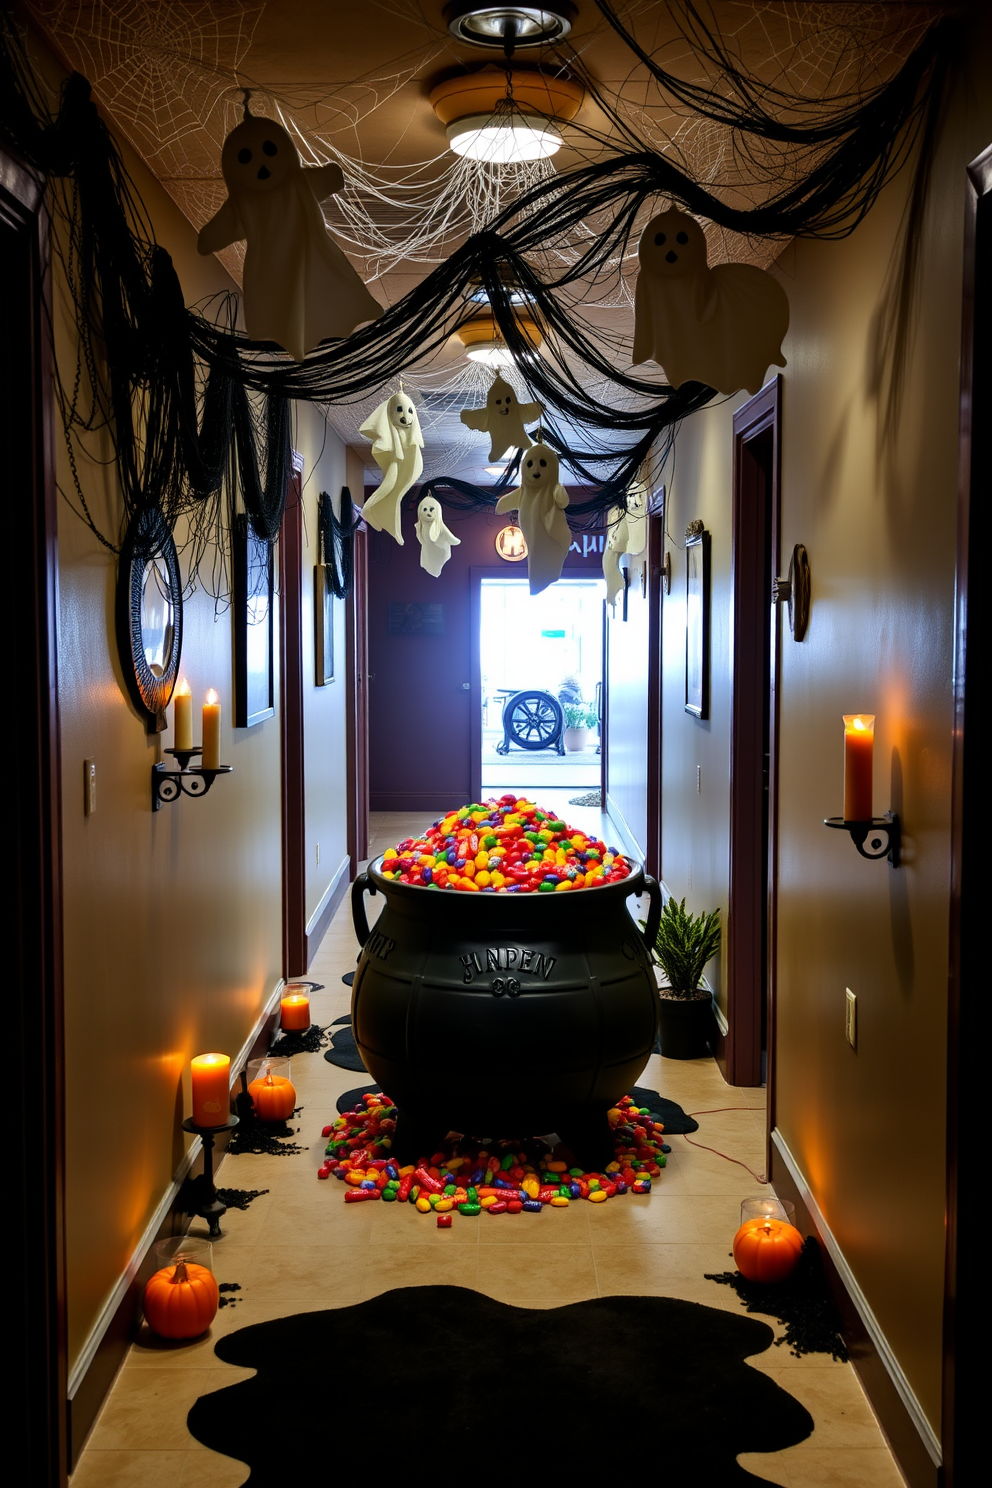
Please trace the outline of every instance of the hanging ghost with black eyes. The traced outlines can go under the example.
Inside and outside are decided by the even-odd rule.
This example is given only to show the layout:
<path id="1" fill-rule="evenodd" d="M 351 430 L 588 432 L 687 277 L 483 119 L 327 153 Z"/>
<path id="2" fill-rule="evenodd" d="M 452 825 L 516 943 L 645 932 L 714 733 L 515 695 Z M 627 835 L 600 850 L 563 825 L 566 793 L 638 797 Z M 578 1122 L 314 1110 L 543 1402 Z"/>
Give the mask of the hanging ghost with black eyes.
<path id="1" fill-rule="evenodd" d="M 520 487 L 503 495 L 497 503 L 496 512 L 500 514 L 513 510 L 519 511 L 519 524 L 527 544 L 528 580 L 531 594 L 537 594 L 558 579 L 571 542 L 571 534 L 564 512 L 569 503 L 568 494 L 559 482 L 559 463 L 557 453 L 539 442 L 527 449 L 520 466 Z"/>
<path id="2" fill-rule="evenodd" d="M 638 250 L 640 266 L 635 295 L 634 365 L 653 359 L 662 367 L 671 385 L 677 388 L 687 381 L 701 382 L 727 395 L 743 389 L 753 393 L 761 388 L 768 365 L 786 365 L 780 346 L 789 324 L 789 305 L 784 289 L 769 273 L 747 264 L 727 264 L 708 268 L 705 235 L 696 220 L 674 208 L 655 216 L 643 231 Z"/>
<path id="3" fill-rule="evenodd" d="M 520 403 L 511 385 L 498 374 L 489 389 L 485 407 L 481 409 L 466 409 L 461 412 L 461 421 L 471 429 L 489 433 L 491 439 L 490 462 L 497 460 L 509 449 L 528 449 L 532 443 L 523 425 L 538 421 L 544 413 L 544 407 L 540 402 Z"/>
<path id="4" fill-rule="evenodd" d="M 442 569 L 449 559 L 452 545 L 460 545 L 460 540 L 451 533 L 444 523 L 441 505 L 433 496 L 426 496 L 419 503 L 417 514 L 416 533 L 421 546 L 421 567 L 434 577 L 439 577 Z"/>
<path id="5" fill-rule="evenodd" d="M 329 237 L 318 203 L 343 187 L 343 174 L 336 164 L 304 169 L 293 140 L 281 126 L 268 118 L 248 116 L 225 139 L 221 163 L 229 198 L 198 235 L 198 251 L 205 256 L 244 238 L 246 242 L 243 283 L 245 328 L 252 339 L 277 342 L 299 362 L 324 339 L 346 337 L 360 324 L 377 318 L 383 312 L 337 244 Z"/>
<path id="6" fill-rule="evenodd" d="M 408 395 L 400 392 L 385 400 L 361 427 L 360 433 L 372 440 L 372 455 L 383 474 L 382 482 L 364 504 L 362 514 L 369 525 L 392 536 L 401 546 L 404 542 L 401 531 L 401 503 L 403 495 L 418 481 L 423 469 L 423 439 L 416 407 Z"/>

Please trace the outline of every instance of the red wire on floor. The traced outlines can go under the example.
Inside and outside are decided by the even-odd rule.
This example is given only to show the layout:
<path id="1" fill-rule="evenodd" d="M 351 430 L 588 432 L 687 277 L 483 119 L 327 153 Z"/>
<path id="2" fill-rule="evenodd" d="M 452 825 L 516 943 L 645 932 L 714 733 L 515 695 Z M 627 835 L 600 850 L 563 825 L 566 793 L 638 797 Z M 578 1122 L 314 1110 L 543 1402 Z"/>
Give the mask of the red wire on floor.
<path id="1" fill-rule="evenodd" d="M 694 1140 L 685 1133 L 680 1133 L 689 1144 L 714 1153 L 724 1159 L 743 1167 L 759 1182 L 763 1184 L 768 1182 L 767 1175 L 758 1173 L 742 1160 L 735 1158 L 715 1148 Z M 686 1113 L 694 1118 L 701 1114 L 715 1114 L 723 1112 L 749 1110 L 754 1109 L 749 1107 L 732 1107 L 728 1108 L 716 1108 Z"/>

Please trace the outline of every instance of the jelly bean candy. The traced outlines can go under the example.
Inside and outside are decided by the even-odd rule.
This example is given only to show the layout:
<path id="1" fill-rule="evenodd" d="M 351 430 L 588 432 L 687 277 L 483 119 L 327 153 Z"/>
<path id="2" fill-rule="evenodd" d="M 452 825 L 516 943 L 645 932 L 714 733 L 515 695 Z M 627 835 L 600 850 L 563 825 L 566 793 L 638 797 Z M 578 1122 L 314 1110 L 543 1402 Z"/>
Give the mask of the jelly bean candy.
<path id="1" fill-rule="evenodd" d="M 436 1222 L 438 1228 L 446 1229 L 451 1227 L 453 1217 L 451 1213 L 446 1212 L 442 1213 L 438 1213 Z"/>
<path id="2" fill-rule="evenodd" d="M 431 1213 L 431 1205 L 427 1196 L 422 1196 L 417 1198 L 415 1206 L 420 1213 Z"/>

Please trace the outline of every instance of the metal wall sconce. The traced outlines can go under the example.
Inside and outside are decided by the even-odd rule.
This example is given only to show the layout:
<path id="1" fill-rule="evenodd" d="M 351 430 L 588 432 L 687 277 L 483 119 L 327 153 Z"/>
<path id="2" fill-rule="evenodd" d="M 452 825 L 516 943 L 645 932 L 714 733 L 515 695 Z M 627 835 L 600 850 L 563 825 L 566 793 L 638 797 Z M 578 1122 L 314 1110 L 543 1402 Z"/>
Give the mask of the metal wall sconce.
<path id="1" fill-rule="evenodd" d="M 808 630 L 811 599 L 811 581 L 808 554 L 803 544 L 795 544 L 787 577 L 772 579 L 772 603 L 787 602 L 790 629 L 796 642 L 802 641 Z"/>
<path id="2" fill-rule="evenodd" d="M 899 815 L 890 811 L 882 817 L 874 817 L 867 821 L 847 820 L 841 817 L 824 818 L 824 824 L 829 828 L 847 830 L 860 855 L 868 860 L 888 859 L 894 869 L 900 864 L 901 830 Z"/>
<path id="3" fill-rule="evenodd" d="M 197 746 L 188 750 L 166 749 L 165 753 L 174 756 L 179 762 L 179 770 L 170 770 L 165 763 L 152 764 L 151 772 L 152 810 L 156 813 L 164 803 L 176 801 L 183 794 L 193 797 L 202 797 L 207 793 L 218 775 L 233 772 L 233 766 L 219 766 L 211 769 L 196 767 L 191 768 L 189 763 L 192 758 L 202 753 L 202 747 Z"/>

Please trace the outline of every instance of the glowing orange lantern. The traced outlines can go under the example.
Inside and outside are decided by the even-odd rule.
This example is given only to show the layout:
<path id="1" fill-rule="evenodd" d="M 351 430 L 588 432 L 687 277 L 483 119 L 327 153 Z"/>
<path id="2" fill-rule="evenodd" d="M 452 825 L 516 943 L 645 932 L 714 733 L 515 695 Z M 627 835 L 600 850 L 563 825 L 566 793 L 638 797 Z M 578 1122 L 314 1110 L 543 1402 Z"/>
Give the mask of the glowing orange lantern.
<path id="1" fill-rule="evenodd" d="M 733 1240 L 733 1256 L 737 1268 L 747 1280 L 763 1283 L 774 1283 L 786 1280 L 798 1263 L 803 1244 L 802 1236 L 795 1227 L 781 1220 L 767 1217 L 748 1221 L 739 1228 Z"/>
<path id="2" fill-rule="evenodd" d="M 249 1070 L 255 1072 L 248 1085 L 248 1093 L 251 1097 L 255 1113 L 260 1120 L 276 1122 L 285 1120 L 292 1115 L 296 1104 L 296 1091 L 289 1077 L 290 1062 L 286 1059 L 264 1059 L 250 1062 Z"/>

